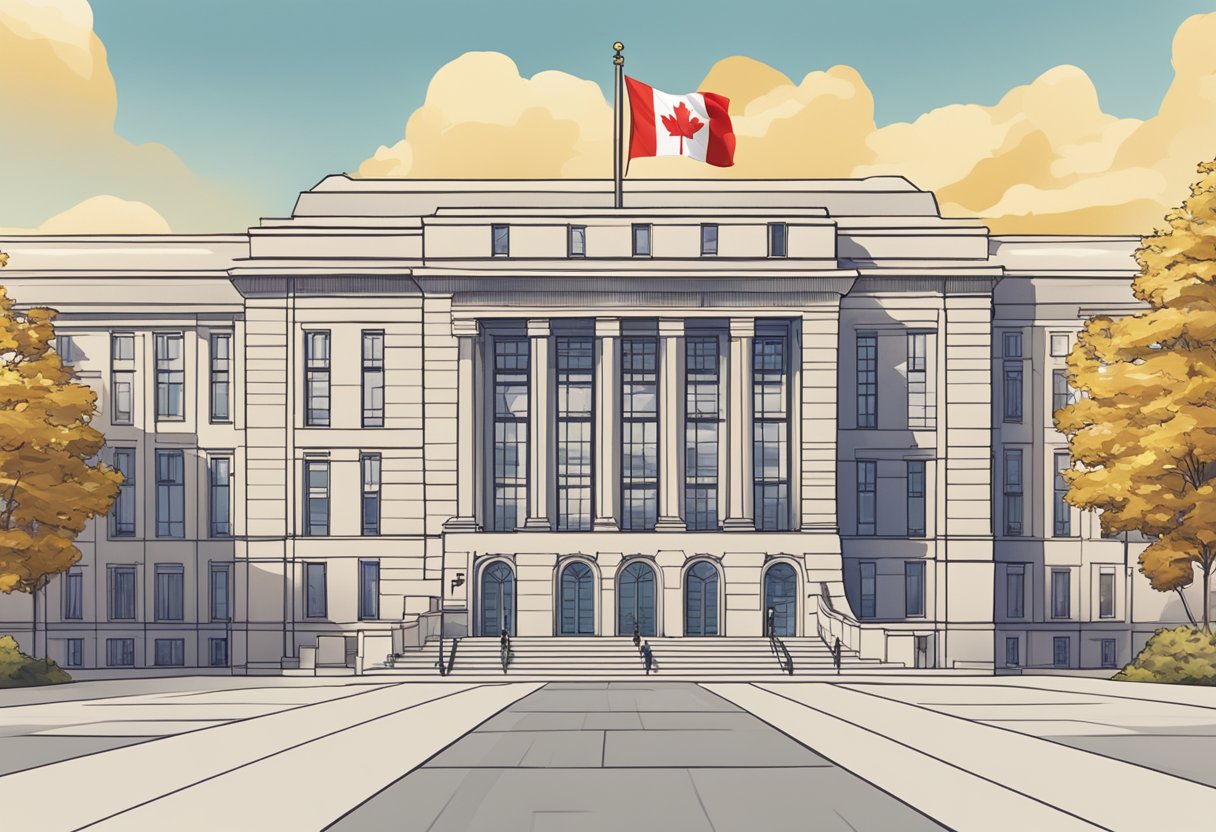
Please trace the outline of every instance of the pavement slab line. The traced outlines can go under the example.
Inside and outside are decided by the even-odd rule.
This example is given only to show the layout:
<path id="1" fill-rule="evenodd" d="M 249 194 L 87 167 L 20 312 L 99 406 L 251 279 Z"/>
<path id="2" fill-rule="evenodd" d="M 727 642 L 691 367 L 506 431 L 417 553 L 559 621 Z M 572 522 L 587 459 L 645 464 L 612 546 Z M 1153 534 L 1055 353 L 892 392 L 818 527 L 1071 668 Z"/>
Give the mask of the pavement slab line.
<path id="1" fill-rule="evenodd" d="M 501 684 L 477 687 L 364 722 L 219 775 L 107 819 L 88 829 L 118 832 L 245 830 L 322 830 L 408 773 L 483 721 L 539 688 L 541 684 Z M 313 783 L 313 788 L 284 797 L 284 784 Z"/>
<path id="2" fill-rule="evenodd" d="M 130 808 L 332 732 L 470 689 L 468 684 L 449 685 L 396 685 L 358 689 L 349 696 L 291 708 L 264 716 L 247 719 L 29 769 L 0 777 L 0 794 L 21 795 L 23 799 L 8 801 L 3 828 L 21 830 L 77 829 Z M 73 799 L 64 801 L 65 788 Z"/>
<path id="3" fill-rule="evenodd" d="M 790 685 L 756 687 L 804 710 L 802 717 L 786 709 L 792 727 L 824 717 L 879 737 L 916 753 L 921 760 L 912 767 L 944 766 L 947 772 L 923 789 L 907 789 L 902 782 L 910 773 L 904 766 L 874 767 L 874 761 L 886 759 L 888 751 L 871 758 L 825 744 L 821 735 L 815 734 L 816 745 L 830 758 L 955 829 L 1077 828 L 1066 823 L 1080 821 L 1111 830 L 1157 828 L 1162 806 L 1169 806 L 1170 821 L 1205 829 L 1216 809 L 1216 790 L 1163 773 L 1007 730 L 891 699 L 871 691 L 862 692 L 831 685 Z M 1005 808 L 986 800 L 959 800 L 959 773 L 1021 798 Z M 1025 814 L 1038 805 L 1060 813 L 1051 826 L 1033 827 Z M 1154 796 L 1150 802 L 1135 798 L 1146 793 Z"/>
<path id="4" fill-rule="evenodd" d="M 886 736 L 865 725 L 867 702 L 843 709 L 847 714 L 822 710 L 748 684 L 706 684 L 705 688 L 742 708 L 869 783 L 957 832 L 1003 832 L 1095 830 L 1103 828 L 1069 815 Z M 782 685 L 780 689 L 787 694 L 794 685 Z"/>

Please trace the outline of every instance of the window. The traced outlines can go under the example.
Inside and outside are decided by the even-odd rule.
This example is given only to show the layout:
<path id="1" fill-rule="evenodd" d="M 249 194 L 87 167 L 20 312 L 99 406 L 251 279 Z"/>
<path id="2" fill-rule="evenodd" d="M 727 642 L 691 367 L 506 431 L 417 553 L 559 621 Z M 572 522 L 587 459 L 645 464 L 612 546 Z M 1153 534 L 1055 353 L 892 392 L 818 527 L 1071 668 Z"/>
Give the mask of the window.
<path id="1" fill-rule="evenodd" d="M 857 535 L 876 535 L 876 476 L 877 462 L 872 460 L 857 461 Z"/>
<path id="2" fill-rule="evenodd" d="M 718 253 L 718 225 L 714 224 L 701 224 L 701 256 L 716 256 Z"/>
<path id="3" fill-rule="evenodd" d="M 378 560 L 363 560 L 359 561 L 360 577 L 359 619 L 375 619 L 379 617 L 380 573 L 380 564 Z"/>
<path id="4" fill-rule="evenodd" d="M 1068 452 L 1054 453 L 1053 518 L 1053 537 L 1066 537 L 1071 536 L 1071 507 L 1065 500 L 1065 495 L 1069 489 L 1062 472 L 1072 468 L 1071 458 Z"/>
<path id="5" fill-rule="evenodd" d="M 1100 567 L 1099 580 L 1099 617 L 1105 619 L 1111 619 L 1115 617 L 1115 606 L 1116 574 L 1113 567 Z"/>
<path id="6" fill-rule="evenodd" d="M 562 530 L 590 530 L 592 521 L 593 433 L 592 421 L 593 403 L 594 341 L 592 337 L 563 337 L 556 338 L 557 388 L 556 412 L 558 528 Z"/>
<path id="7" fill-rule="evenodd" d="M 227 563 L 211 563 L 209 569 L 210 621 L 231 621 L 231 565 Z"/>
<path id="8" fill-rule="evenodd" d="M 209 524 L 211 537 L 232 537 L 231 507 L 232 477 L 232 458 L 227 456 L 209 456 L 208 461 L 209 493 Z"/>
<path id="9" fill-rule="evenodd" d="M 1066 619 L 1070 617 L 1070 572 L 1066 570 L 1052 570 L 1051 577 L 1052 618 L 1061 619 Z"/>
<path id="10" fill-rule="evenodd" d="M 305 459 L 304 464 L 304 536 L 327 536 L 329 532 L 329 462 L 325 460 L 313 460 Z"/>
<path id="11" fill-rule="evenodd" d="M 210 420 L 215 423 L 226 423 L 231 421 L 231 333 L 211 333 L 210 340 Z"/>
<path id="12" fill-rule="evenodd" d="M 80 638 L 70 638 L 66 640 L 65 653 L 65 666 L 70 667 L 83 667 L 83 650 L 84 640 Z"/>
<path id="13" fill-rule="evenodd" d="M 181 564 L 155 564 L 155 621 L 182 621 L 184 617 L 184 571 Z"/>
<path id="14" fill-rule="evenodd" d="M 529 343 L 525 338 L 501 338 L 494 341 L 495 362 L 494 367 L 494 529 L 502 531 L 515 530 L 526 518 L 528 465 L 527 456 L 529 425 Z"/>
<path id="15" fill-rule="evenodd" d="M 380 535 L 381 501 L 381 454 L 361 454 L 360 459 L 362 488 L 361 497 L 361 529 L 364 536 Z"/>
<path id="16" fill-rule="evenodd" d="M 622 528 L 631 530 L 652 529 L 656 523 L 658 478 L 657 441 L 658 422 L 657 401 L 657 340 L 650 337 L 622 338 Z"/>
<path id="17" fill-rule="evenodd" d="M 325 427 L 330 425 L 330 333 L 326 331 L 310 331 L 305 333 L 305 425 L 312 427 Z"/>
<path id="18" fill-rule="evenodd" d="M 907 516 L 907 537 L 924 537 L 926 533 L 926 464 L 924 460 L 908 460 L 906 464 L 907 502 L 906 510 Z"/>
<path id="19" fill-rule="evenodd" d="M 115 448 L 113 458 L 114 467 L 123 477 L 110 514 L 110 536 L 114 538 L 135 536 L 136 527 L 136 479 L 135 448 Z"/>
<path id="20" fill-rule="evenodd" d="M 223 637 L 218 638 L 209 638 L 208 642 L 209 646 L 209 666 L 214 667 L 225 667 L 229 665 L 228 646 L 228 639 Z"/>
<path id="21" fill-rule="evenodd" d="M 1024 617 L 1025 581 L 1025 564 L 1007 564 L 1006 569 L 1006 617 L 1019 619 Z"/>
<path id="22" fill-rule="evenodd" d="M 906 561 L 904 565 L 905 579 L 905 617 L 923 617 L 925 613 L 925 563 L 921 561 Z"/>
<path id="23" fill-rule="evenodd" d="M 84 592 L 83 573 L 78 570 L 71 570 L 63 576 L 63 609 L 62 616 L 64 620 L 83 620 L 83 596 Z"/>
<path id="24" fill-rule="evenodd" d="M 1022 449 L 1016 448 L 1004 448 L 1004 467 L 1003 493 L 1004 501 L 1004 530 L 1006 536 L 1021 536 L 1023 532 L 1023 482 Z"/>
<path id="25" fill-rule="evenodd" d="M 1070 339 L 1068 333 L 1054 333 L 1050 335 L 1050 355 L 1053 357 L 1066 357 L 1070 351 L 1069 342 Z"/>
<path id="26" fill-rule="evenodd" d="M 586 227 L 581 225 L 573 225 L 569 227 L 568 250 L 570 257 L 586 257 Z"/>
<path id="27" fill-rule="evenodd" d="M 1070 637 L 1053 637 L 1053 665 L 1056 667 L 1070 667 Z"/>
<path id="28" fill-rule="evenodd" d="M 154 665 L 159 666 L 184 666 L 184 639 L 155 639 L 154 650 Z"/>
<path id="29" fill-rule="evenodd" d="M 1068 383 L 1066 370 L 1057 369 L 1053 371 L 1052 378 L 1052 410 L 1053 414 L 1072 403 L 1071 389 Z"/>
<path id="30" fill-rule="evenodd" d="M 154 337 L 156 380 L 156 419 L 163 421 L 176 421 L 184 419 L 184 345 L 182 333 L 156 333 Z"/>
<path id="31" fill-rule="evenodd" d="M 915 429 L 932 429 L 935 424 L 935 402 L 930 402 L 927 381 L 927 363 L 928 333 L 916 332 L 907 334 L 907 381 L 908 427 Z"/>
<path id="32" fill-rule="evenodd" d="M 789 506 L 788 385 L 787 341 L 784 335 L 757 335 L 753 341 L 753 461 L 755 522 L 757 530 L 787 530 L 790 526 Z"/>
<path id="33" fill-rule="evenodd" d="M 872 429 L 877 427 L 877 333 L 858 333 L 856 339 L 857 405 L 857 428 Z"/>
<path id="34" fill-rule="evenodd" d="M 492 256 L 500 256 L 504 257 L 509 256 L 509 236 L 510 228 L 508 225 L 496 224 L 492 226 Z"/>
<path id="35" fill-rule="evenodd" d="M 324 618 L 327 614 L 327 584 L 326 565 L 322 563 L 305 563 L 305 600 L 306 616 L 312 618 Z"/>
<path id="36" fill-rule="evenodd" d="M 1020 332 L 1004 332 L 1003 391 L 1003 421 L 1007 423 L 1021 423 L 1023 415 L 1023 376 L 1022 353 L 1022 337 Z"/>
<path id="37" fill-rule="evenodd" d="M 769 257 L 785 257 L 787 254 L 787 227 L 785 223 L 771 223 L 768 225 L 769 253 Z"/>
<path id="38" fill-rule="evenodd" d="M 113 638 L 106 640 L 107 654 L 107 666 L 114 667 L 134 667 L 134 638 Z"/>
<path id="39" fill-rule="evenodd" d="M 864 618 L 873 618 L 876 614 L 876 562 L 859 562 L 860 574 L 860 594 L 861 598 L 860 609 L 860 616 Z"/>
<path id="40" fill-rule="evenodd" d="M 182 450 L 156 450 L 156 463 L 157 490 L 156 499 L 156 537 L 177 538 L 184 538 L 184 459 Z"/>
<path id="41" fill-rule="evenodd" d="M 108 618 L 113 621 L 122 620 L 134 620 L 136 616 L 135 602 L 136 598 L 135 590 L 136 570 L 134 566 L 111 566 L 108 571 Z"/>
<path id="42" fill-rule="evenodd" d="M 718 455 L 721 412 L 720 401 L 720 367 L 719 340 L 716 336 L 688 337 L 685 343 L 686 360 L 685 491 L 686 522 L 689 530 L 718 529 Z"/>
<path id="43" fill-rule="evenodd" d="M 362 334 L 362 353 L 361 376 L 362 398 L 362 426 L 366 428 L 384 427 L 385 396 L 384 335 L 383 331 L 372 331 L 364 330 Z"/>
<path id="44" fill-rule="evenodd" d="M 1100 639 L 1100 659 L 1102 668 L 1113 668 L 1117 667 L 1116 639 Z"/>
<path id="45" fill-rule="evenodd" d="M 1015 637 L 1006 637 L 1005 642 L 1005 666 L 1016 667 L 1020 665 L 1019 646 L 1019 639 Z"/>
<path id="46" fill-rule="evenodd" d="M 651 226 L 648 224 L 634 224 L 632 227 L 632 252 L 634 257 L 649 257 L 651 254 Z"/>
<path id="47" fill-rule="evenodd" d="M 110 420 L 112 425 L 132 425 L 134 420 L 135 373 L 134 352 L 134 335 L 130 333 L 116 333 L 111 335 L 111 399 Z"/>

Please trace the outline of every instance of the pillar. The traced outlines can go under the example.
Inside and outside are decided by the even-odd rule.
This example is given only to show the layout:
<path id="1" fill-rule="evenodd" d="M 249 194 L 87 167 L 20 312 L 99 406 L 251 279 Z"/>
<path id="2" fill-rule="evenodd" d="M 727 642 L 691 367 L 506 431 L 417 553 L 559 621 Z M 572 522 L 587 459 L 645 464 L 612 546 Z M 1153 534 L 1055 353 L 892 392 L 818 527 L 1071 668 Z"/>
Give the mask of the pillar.
<path id="1" fill-rule="evenodd" d="M 549 388 L 549 321 L 545 319 L 531 319 L 526 323 L 530 349 L 529 364 L 530 379 L 529 402 L 529 429 L 528 516 L 524 525 L 525 529 L 546 530 L 551 528 L 549 492 L 550 457 L 549 450 L 551 415 Z"/>
<path id="2" fill-rule="evenodd" d="M 477 529 L 476 514 L 476 469 L 477 455 L 476 416 L 481 396 L 477 394 L 476 383 L 475 356 L 478 327 L 476 320 L 464 319 L 454 319 L 452 323 L 452 334 L 457 338 L 458 350 L 457 379 L 457 497 L 456 514 L 445 523 L 445 528 L 454 531 L 472 531 Z"/>
<path id="3" fill-rule="evenodd" d="M 684 472 L 685 370 L 684 321 L 661 318 L 659 325 L 658 359 L 659 369 L 659 413 L 660 423 L 658 437 L 659 477 L 657 531 L 684 531 L 686 527 L 684 516 Z"/>
<path id="4" fill-rule="evenodd" d="M 619 354 L 620 320 L 616 318 L 597 318 L 595 324 L 595 497 L 593 529 L 601 531 L 615 531 L 619 529 L 619 510 L 618 505 L 620 437 L 619 428 L 620 402 Z"/>
<path id="5" fill-rule="evenodd" d="M 731 318 L 730 323 L 729 369 L 727 405 L 728 443 L 728 508 L 723 527 L 726 531 L 754 531 L 754 504 L 752 368 L 755 322 L 754 318 Z"/>

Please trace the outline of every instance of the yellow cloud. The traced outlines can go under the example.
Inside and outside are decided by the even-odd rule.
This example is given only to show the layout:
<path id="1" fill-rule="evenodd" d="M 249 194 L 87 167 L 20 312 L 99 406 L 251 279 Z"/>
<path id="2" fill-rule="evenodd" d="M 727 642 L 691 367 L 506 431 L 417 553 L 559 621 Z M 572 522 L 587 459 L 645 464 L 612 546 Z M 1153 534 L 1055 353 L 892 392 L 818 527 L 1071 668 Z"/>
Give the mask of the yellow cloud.
<path id="1" fill-rule="evenodd" d="M 163 234 L 171 233 L 170 225 L 155 209 L 143 202 L 126 200 L 110 195 L 98 195 L 85 200 L 70 208 L 49 218 L 35 228 L 0 228 L 0 234 Z"/>
<path id="2" fill-rule="evenodd" d="M 198 179 L 169 148 L 156 144 L 135 145 L 114 132 L 117 96 L 104 47 L 93 30 L 93 12 L 86 0 L 51 0 L 36 2 L 0 2 L 0 160 L 0 178 L 6 194 L 20 197 L 0 200 L 0 222 L 29 227 L 38 225 L 43 219 L 100 193 L 156 205 L 181 227 L 205 231 L 230 230 L 234 218 L 244 213 L 234 196 Z"/>
<path id="3" fill-rule="evenodd" d="M 1005 94 L 995 106 L 956 104 L 932 110 L 912 122 L 876 127 L 872 94 L 856 70 L 842 65 L 806 75 L 799 84 L 755 59 L 737 56 L 718 61 L 698 88 L 727 94 L 738 141 L 734 168 L 712 168 L 678 158 L 638 159 L 630 164 L 630 177 L 853 177 L 899 174 L 937 193 L 946 215 L 981 216 L 997 233 L 1145 233 L 1184 195 L 1198 162 L 1216 156 L 1216 14 L 1191 17 L 1180 26 L 1172 46 L 1175 77 L 1156 115 L 1145 121 L 1117 118 L 1103 111 L 1091 79 L 1077 66 L 1058 66 Z M 511 59 L 496 53 L 467 53 L 440 69 L 430 84 L 425 104 L 409 118 L 403 139 L 361 163 L 357 175 L 372 177 L 605 177 L 611 174 L 611 108 L 596 85 L 557 71 L 522 79 Z"/>

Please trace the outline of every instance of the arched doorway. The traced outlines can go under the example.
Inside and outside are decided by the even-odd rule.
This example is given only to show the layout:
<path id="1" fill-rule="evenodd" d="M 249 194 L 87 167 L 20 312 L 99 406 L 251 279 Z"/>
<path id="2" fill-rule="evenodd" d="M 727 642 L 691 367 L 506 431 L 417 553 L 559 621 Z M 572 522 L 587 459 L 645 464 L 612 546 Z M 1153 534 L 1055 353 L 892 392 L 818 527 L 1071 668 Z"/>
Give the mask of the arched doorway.
<path id="1" fill-rule="evenodd" d="M 622 571 L 617 581 L 617 634 L 624 636 L 632 636 L 636 624 L 640 635 L 646 637 L 656 636 L 656 578 L 654 570 L 646 563 L 636 560 Z"/>
<path id="2" fill-rule="evenodd" d="M 559 622 L 559 634 L 565 636 L 586 635 L 594 635 L 594 575 L 589 565 L 575 560 L 562 569 L 560 581 Z"/>
<path id="3" fill-rule="evenodd" d="M 766 571 L 764 581 L 764 596 L 765 634 L 767 635 L 767 618 L 769 608 L 773 610 L 773 628 L 776 635 L 783 637 L 796 635 L 797 613 L 797 576 L 793 567 L 783 561 L 774 564 Z"/>
<path id="4" fill-rule="evenodd" d="M 484 636 L 497 636 L 504 628 L 511 635 L 515 634 L 514 612 L 515 608 L 515 581 L 513 573 L 509 565 L 501 561 L 496 561 L 488 566 L 482 571 L 480 597 L 480 634 Z"/>
<path id="5" fill-rule="evenodd" d="M 717 569 L 707 561 L 701 561 L 691 566 L 686 575 L 684 601 L 684 635 L 689 636 L 715 636 L 719 634 L 718 625 L 718 587 L 719 579 Z"/>

